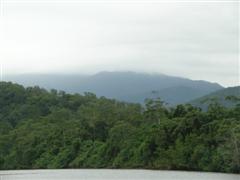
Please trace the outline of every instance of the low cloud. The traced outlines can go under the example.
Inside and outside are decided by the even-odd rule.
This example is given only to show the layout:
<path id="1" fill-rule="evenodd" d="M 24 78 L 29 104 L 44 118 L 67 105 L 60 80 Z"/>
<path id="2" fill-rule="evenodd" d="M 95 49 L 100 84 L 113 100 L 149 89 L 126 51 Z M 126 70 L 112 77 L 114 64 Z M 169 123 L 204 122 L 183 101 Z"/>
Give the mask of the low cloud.
<path id="1" fill-rule="evenodd" d="M 56 2 L 51 4 L 37 3 L 24 3 L 19 2 L 9 3 L 4 10 L 5 14 L 0 18 L 0 60 L 4 67 L 6 73 L 55 73 L 94 73 L 105 70 L 125 70 L 166 73 L 172 75 L 184 76 L 195 79 L 202 79 L 217 82 L 226 86 L 237 85 L 239 81 L 239 51 L 238 4 L 233 2 L 226 3 L 222 2 L 198 3 L 147 3 L 143 4 L 137 3 L 100 3 L 96 4 L 90 3 L 70 3 L 60 4 Z"/>

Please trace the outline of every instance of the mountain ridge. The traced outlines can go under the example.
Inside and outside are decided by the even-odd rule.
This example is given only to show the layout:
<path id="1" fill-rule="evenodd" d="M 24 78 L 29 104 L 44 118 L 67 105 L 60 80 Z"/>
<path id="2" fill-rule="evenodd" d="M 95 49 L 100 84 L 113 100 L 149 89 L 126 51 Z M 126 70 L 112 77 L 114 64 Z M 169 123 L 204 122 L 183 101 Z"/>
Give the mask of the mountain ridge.
<path id="1" fill-rule="evenodd" d="M 194 106 L 199 107 L 204 110 L 208 110 L 207 109 L 210 103 L 214 102 L 218 103 L 223 106 L 226 107 L 232 107 L 236 105 L 237 103 L 238 102 L 234 102 L 226 99 L 230 96 L 234 96 L 238 98 L 240 98 L 240 86 L 232 86 L 234 87 L 230 87 L 219 90 L 211 93 L 199 98 L 193 100 L 188 103 Z"/>
<path id="2" fill-rule="evenodd" d="M 131 71 L 123 72 L 120 71 L 116 72 L 103 71 L 92 75 L 71 75 L 47 74 L 43 75 L 33 74 L 14 76 L 10 76 L 6 79 L 20 84 L 22 84 L 25 86 L 30 86 L 37 85 L 44 88 L 48 89 L 52 89 L 63 90 L 69 93 L 77 93 L 92 92 L 99 96 L 103 96 L 123 101 L 130 102 L 143 103 L 145 99 L 151 96 L 151 91 L 157 91 L 161 92 L 165 89 L 170 88 L 172 93 L 159 93 L 160 97 L 161 98 L 168 103 L 174 105 L 179 103 L 183 103 L 223 88 L 221 85 L 201 80 L 191 80 L 191 79 L 161 74 L 152 74 L 132 72 Z M 182 99 L 175 99 L 171 97 L 177 97 L 178 93 L 175 89 L 179 87 L 185 87 L 188 93 L 184 94 L 183 88 L 179 88 L 180 95 L 185 95 Z M 165 98 L 165 96 L 170 97 L 172 98 Z"/>

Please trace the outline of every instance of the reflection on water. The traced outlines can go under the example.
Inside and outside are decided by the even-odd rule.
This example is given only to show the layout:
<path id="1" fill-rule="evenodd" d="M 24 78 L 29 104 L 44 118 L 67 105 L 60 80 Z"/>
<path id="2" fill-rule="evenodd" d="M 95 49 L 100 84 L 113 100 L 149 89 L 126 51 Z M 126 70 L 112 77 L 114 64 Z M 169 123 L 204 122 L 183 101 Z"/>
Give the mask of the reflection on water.
<path id="1" fill-rule="evenodd" d="M 240 175 L 225 174 L 217 173 L 208 173 L 188 172 L 166 171 L 159 171 L 137 170 L 30 170 L 28 171 L 0 171 L 0 180 L 110 180 L 114 179 L 115 180 L 240 180 Z"/>

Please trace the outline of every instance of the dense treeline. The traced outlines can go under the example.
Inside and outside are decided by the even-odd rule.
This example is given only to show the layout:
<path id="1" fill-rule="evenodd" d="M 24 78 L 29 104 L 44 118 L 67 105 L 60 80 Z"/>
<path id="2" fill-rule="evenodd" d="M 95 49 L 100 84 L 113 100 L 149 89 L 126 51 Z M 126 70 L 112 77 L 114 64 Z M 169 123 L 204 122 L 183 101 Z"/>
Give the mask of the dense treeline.
<path id="1" fill-rule="evenodd" d="M 76 94 L 72 95 L 54 90 L 49 92 L 38 87 L 25 88 L 16 84 L 1 82 L 0 87 L 0 169 L 21 169 L 44 168 L 140 168 L 186 170 L 206 171 L 229 172 L 240 173 L 240 104 L 229 110 L 215 103 L 211 104 L 206 113 L 190 105 L 179 105 L 174 108 L 165 108 L 161 100 L 148 100 L 143 108 L 140 104 L 130 104 L 107 99 L 103 97 L 97 98 L 94 94 L 88 93 L 81 95 Z"/>

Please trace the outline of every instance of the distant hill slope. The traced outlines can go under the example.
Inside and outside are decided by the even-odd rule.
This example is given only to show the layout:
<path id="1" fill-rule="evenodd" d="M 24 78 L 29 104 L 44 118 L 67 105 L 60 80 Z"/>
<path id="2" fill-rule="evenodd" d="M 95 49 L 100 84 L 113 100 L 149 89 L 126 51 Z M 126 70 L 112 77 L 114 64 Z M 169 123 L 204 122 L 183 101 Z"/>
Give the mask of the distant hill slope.
<path id="1" fill-rule="evenodd" d="M 200 97 L 206 94 L 206 91 L 196 88 L 184 86 L 173 86 L 175 87 L 171 87 L 163 89 L 158 91 L 154 91 L 142 94 L 143 95 L 137 95 L 134 97 L 132 97 L 132 101 L 139 102 L 145 102 L 143 101 L 147 98 L 154 99 L 159 97 L 165 102 L 171 105 L 174 105 L 188 102 L 189 100 L 194 99 L 197 97 Z"/>
<path id="2" fill-rule="evenodd" d="M 212 83 L 205 81 L 196 81 L 184 78 L 169 76 L 161 74 L 150 74 L 130 72 L 101 72 L 92 76 L 72 75 L 25 75 L 11 76 L 7 77 L 7 81 L 8 80 L 28 86 L 38 85 L 45 88 L 50 89 L 54 89 L 63 90 L 69 93 L 75 93 L 92 92 L 99 96 L 103 96 L 129 102 L 134 102 L 143 103 L 145 98 L 154 97 L 159 97 L 170 104 L 175 104 L 184 103 L 207 94 L 223 88 L 223 87 L 216 83 Z M 157 92 L 153 96 L 153 92 Z"/>
<path id="3" fill-rule="evenodd" d="M 211 102 L 215 101 L 222 105 L 226 107 L 233 107 L 238 102 L 234 102 L 232 101 L 226 100 L 226 97 L 231 96 L 235 96 L 240 98 L 240 86 L 235 86 L 237 87 L 231 87 L 220 90 L 217 91 L 209 94 L 200 98 L 196 99 L 192 101 L 190 101 L 190 105 L 191 104 L 195 106 L 199 107 L 205 110 L 206 110 L 208 106 Z"/>

